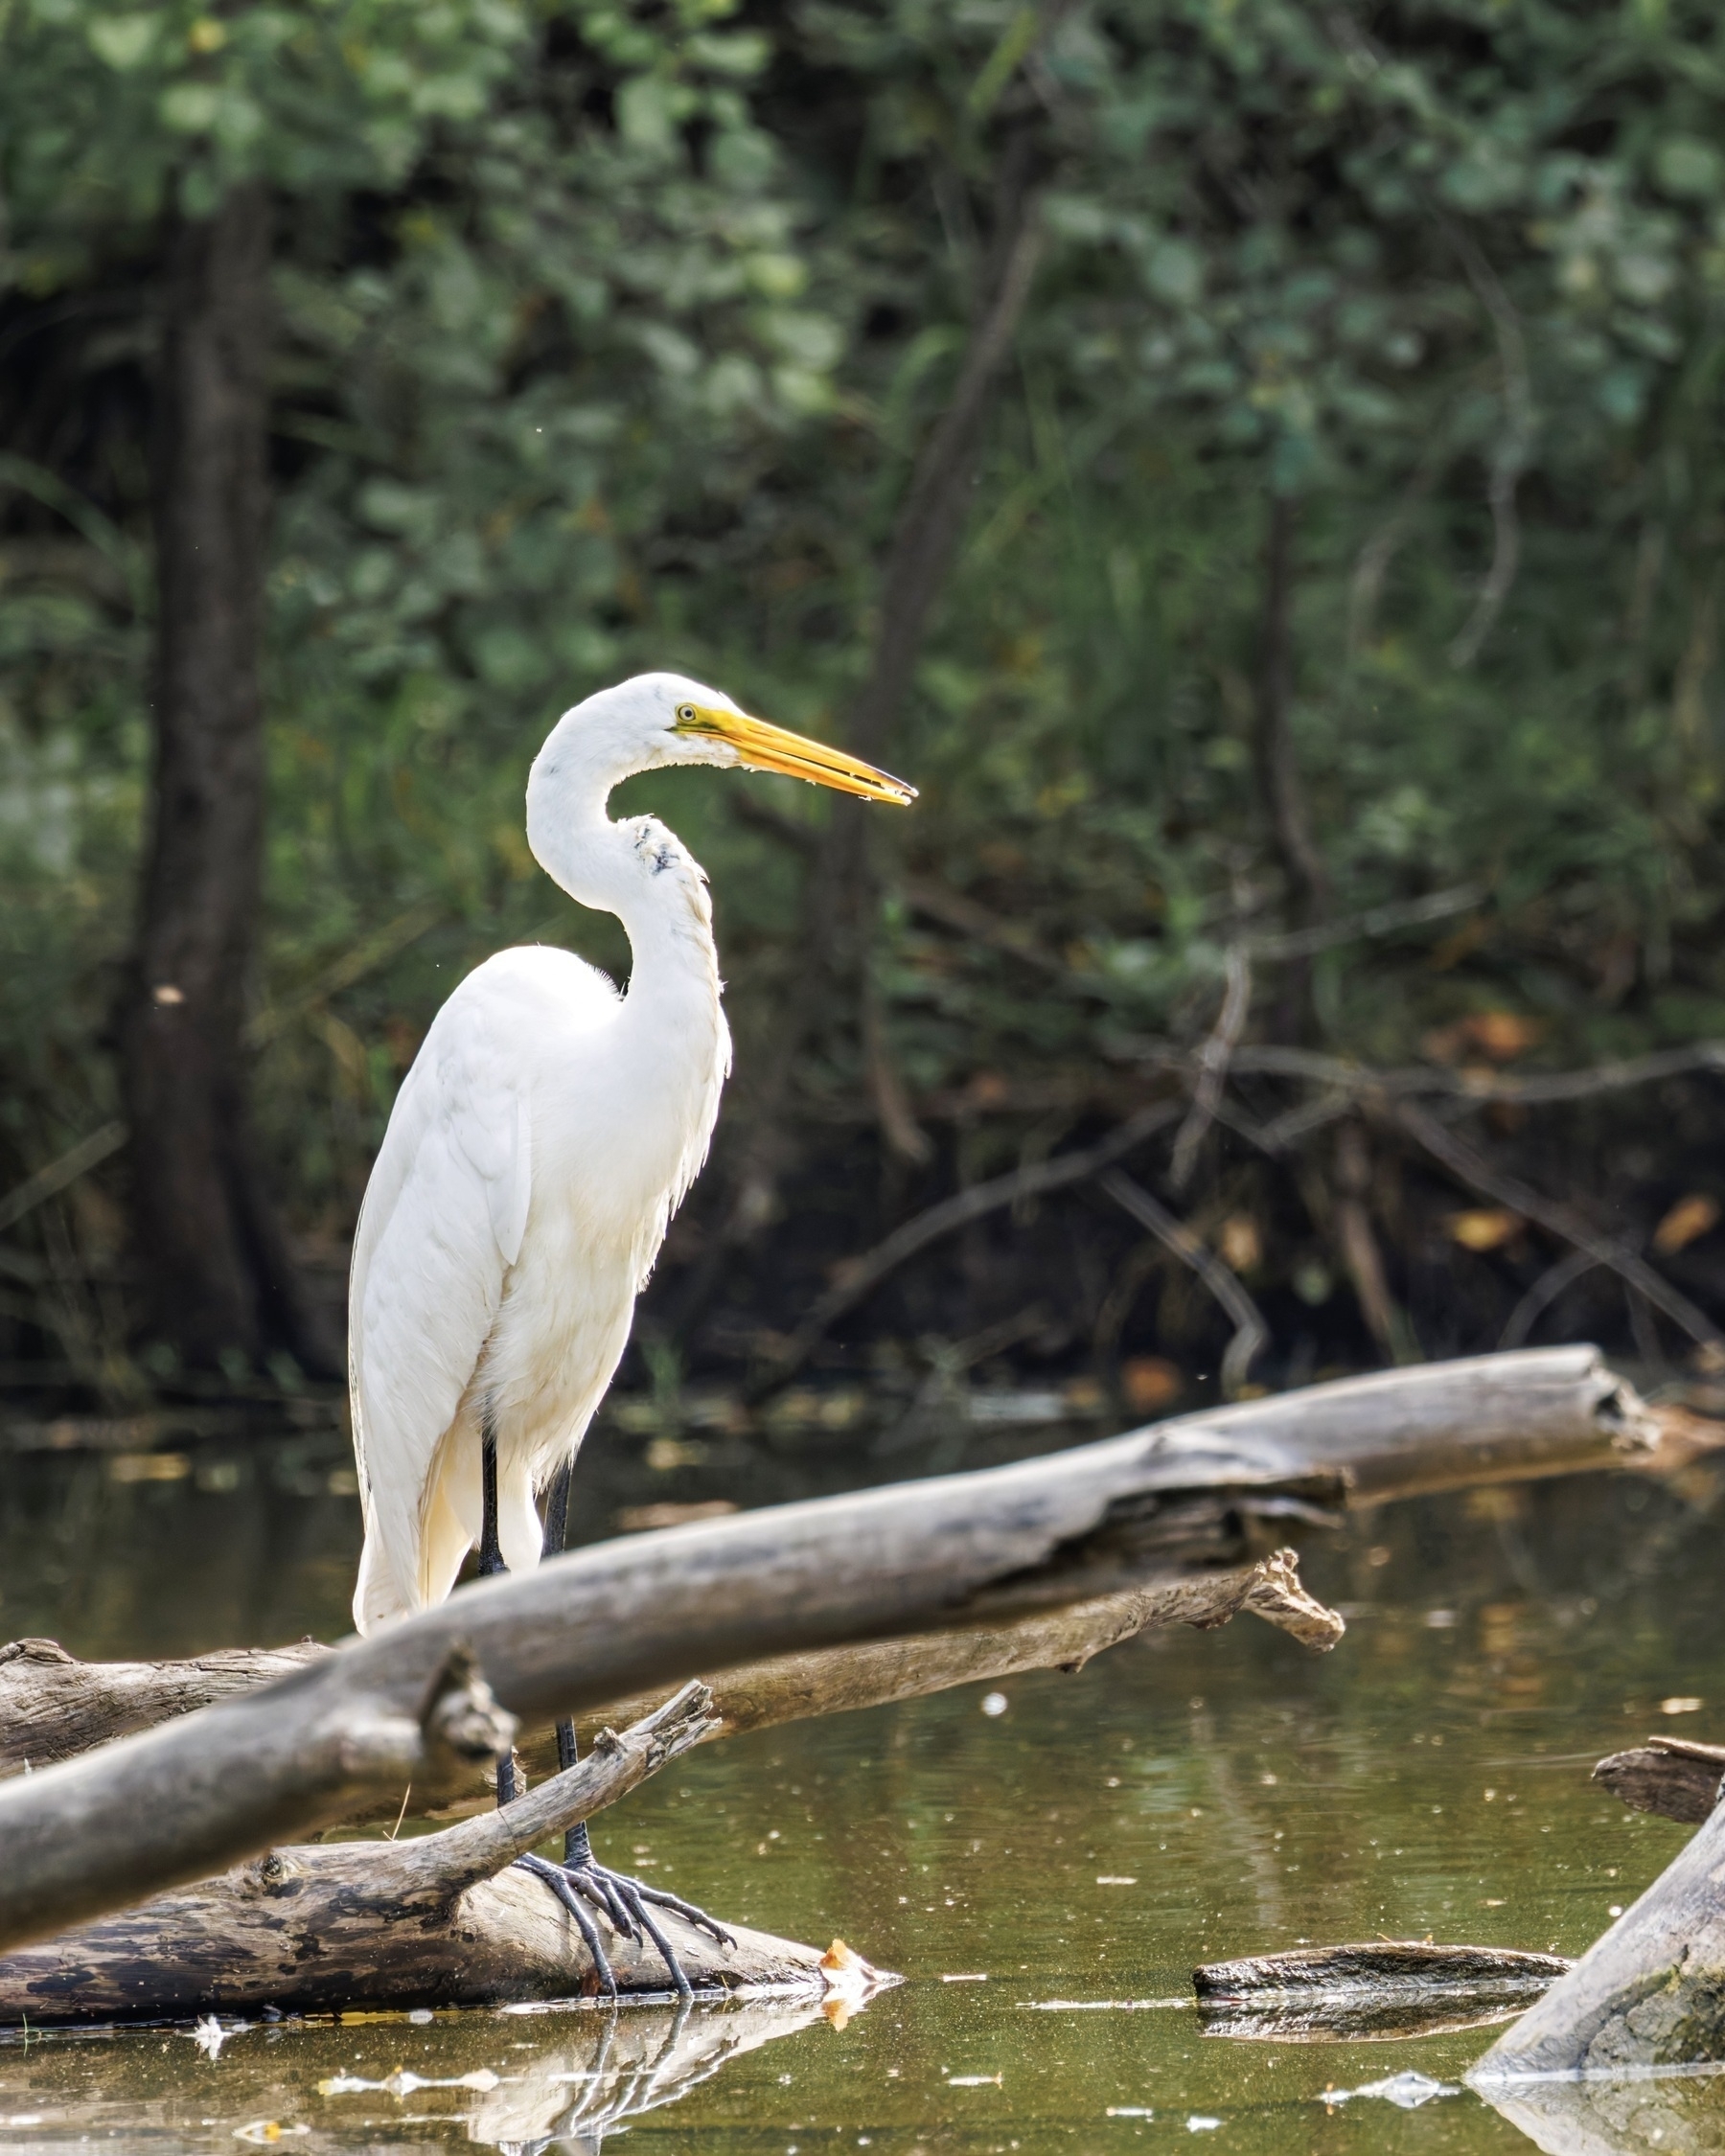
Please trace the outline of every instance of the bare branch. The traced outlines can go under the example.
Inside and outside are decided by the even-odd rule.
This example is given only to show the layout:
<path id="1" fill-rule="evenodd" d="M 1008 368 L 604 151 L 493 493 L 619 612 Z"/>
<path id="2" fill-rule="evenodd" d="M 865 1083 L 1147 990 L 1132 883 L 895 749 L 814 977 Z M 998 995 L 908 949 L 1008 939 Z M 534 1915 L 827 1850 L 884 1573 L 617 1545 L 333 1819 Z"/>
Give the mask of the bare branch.
<path id="1" fill-rule="evenodd" d="M 1256 1305 L 1232 1270 L 1204 1245 L 1187 1227 L 1119 1168 L 1107 1169 L 1098 1179 L 1099 1187 L 1191 1269 L 1227 1314 L 1236 1330 L 1223 1358 L 1220 1375 L 1225 1396 L 1236 1397 L 1247 1380 L 1254 1357 L 1270 1342 L 1270 1333 Z"/>
<path id="2" fill-rule="evenodd" d="M 1252 958 L 1267 962 L 1303 958 L 1348 942 L 1376 938 L 1470 910 L 1482 904 L 1487 894 L 1485 885 L 1471 882 L 1412 900 L 1389 903 L 1354 915 L 1296 931 L 1245 938 Z"/>
<path id="3" fill-rule="evenodd" d="M 125 1122 L 115 1120 L 106 1122 L 0 1199 L 0 1233 L 10 1228 L 38 1204 L 61 1191 L 126 1143 L 129 1133 Z"/>
<path id="4" fill-rule="evenodd" d="M 1031 1164 L 976 1185 L 919 1213 L 848 1266 L 835 1284 L 812 1307 L 770 1362 L 770 1384 L 780 1386 L 805 1363 L 811 1351 L 839 1318 L 863 1300 L 892 1272 L 938 1240 L 976 1220 L 1017 1202 L 1089 1180 L 1174 1119 L 1179 1111 L 1174 1103 L 1159 1102 L 1142 1110 L 1095 1146 Z"/>
<path id="5" fill-rule="evenodd" d="M 1253 983 L 1250 953 L 1244 945 L 1236 942 L 1227 951 L 1225 990 L 1217 1021 L 1199 1053 L 1190 1109 L 1178 1133 L 1170 1163 L 1169 1185 L 1178 1196 L 1185 1189 L 1196 1164 L 1199 1148 L 1213 1119 L 1227 1081 L 1229 1067 L 1250 1014 Z"/>
<path id="6" fill-rule="evenodd" d="M 1571 1250 L 1539 1275 L 1516 1305 L 1505 1326 L 1498 1345 L 1502 1352 L 1524 1347 L 1538 1319 L 1566 1290 L 1600 1262 L 1586 1250 Z"/>
<path id="7" fill-rule="evenodd" d="M 1525 340 L 1519 315 L 1488 262 L 1462 228 L 1441 215 L 1438 220 L 1461 260 L 1471 285 L 1493 323 L 1503 378 L 1505 424 L 1491 457 L 1487 493 L 1494 527 L 1493 559 L 1467 623 L 1449 648 L 1451 662 L 1460 669 L 1471 665 L 1495 623 L 1512 586 L 1519 566 L 1520 532 L 1515 494 L 1530 455 L 1535 427 Z"/>
<path id="8" fill-rule="evenodd" d="M 1304 1080 L 1354 1097 L 1371 1093 L 1395 1098 L 1428 1093 L 1482 1104 L 1503 1102 L 1532 1106 L 1578 1100 L 1696 1072 L 1725 1070 L 1725 1042 L 1703 1042 L 1630 1059 L 1615 1060 L 1577 1070 L 1539 1073 L 1525 1077 L 1453 1070 L 1430 1065 L 1384 1068 L 1312 1050 L 1270 1043 L 1241 1044 L 1231 1059 L 1232 1071 Z M 1190 1054 L 1171 1042 L 1145 1042 L 1136 1049 L 1136 1061 L 1154 1067 L 1179 1071 L 1190 1067 Z"/>
<path id="9" fill-rule="evenodd" d="M 1559 1202 L 1548 1199 L 1518 1180 L 1495 1168 L 1480 1153 L 1416 1105 L 1404 1101 L 1392 1110 L 1393 1120 L 1413 1139 L 1466 1185 L 1538 1225 L 1615 1273 L 1681 1327 L 1694 1342 L 1725 1359 L 1725 1336 L 1697 1306 L 1663 1278 L 1633 1250 Z"/>
<path id="10" fill-rule="evenodd" d="M 1327 908 L 1329 885 L 1326 868 L 1313 837 L 1292 734 L 1295 670 L 1292 628 L 1294 501 L 1278 492 L 1271 497 L 1265 550 L 1264 597 L 1259 639 L 1255 750 L 1258 781 L 1277 857 L 1288 882 L 1297 926 L 1311 927 Z"/>

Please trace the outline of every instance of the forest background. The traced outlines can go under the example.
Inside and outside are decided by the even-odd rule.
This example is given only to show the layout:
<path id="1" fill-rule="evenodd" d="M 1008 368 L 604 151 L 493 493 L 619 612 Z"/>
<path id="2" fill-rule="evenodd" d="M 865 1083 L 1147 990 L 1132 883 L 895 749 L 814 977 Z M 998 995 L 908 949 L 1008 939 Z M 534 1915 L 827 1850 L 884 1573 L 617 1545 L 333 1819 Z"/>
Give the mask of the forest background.
<path id="1" fill-rule="evenodd" d="M 770 1384 L 802 1368 L 1089 1377 L 1130 1406 L 1530 1338 L 1593 1337 L 1660 1371 L 1718 1365 L 1725 1276 L 1714 1040 L 1725 1043 L 1719 638 L 1725 555 L 1725 18 L 1704 0 L 242 0 L 214 8 L 0 0 L 0 1355 L 12 1389 L 114 1408 L 215 1373 L 238 1390 L 334 1376 L 347 1241 L 392 1097 L 437 1006 L 467 969 L 511 941 L 556 941 L 626 974 L 621 930 L 566 904 L 524 847 L 525 768 L 560 710 L 625 673 L 669 665 L 899 769 L 923 791 L 913 814 L 863 813 L 777 780 L 666 773 L 619 796 L 666 815 L 711 872 L 738 1059 L 715 1151 L 647 1293 L 630 1382 Z"/>

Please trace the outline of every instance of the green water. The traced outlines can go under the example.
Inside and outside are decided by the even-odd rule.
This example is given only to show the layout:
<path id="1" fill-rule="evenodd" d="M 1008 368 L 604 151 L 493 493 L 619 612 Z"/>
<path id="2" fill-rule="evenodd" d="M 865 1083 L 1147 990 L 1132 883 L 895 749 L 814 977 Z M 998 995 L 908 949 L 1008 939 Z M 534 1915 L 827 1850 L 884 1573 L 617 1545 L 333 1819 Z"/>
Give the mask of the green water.
<path id="1" fill-rule="evenodd" d="M 246 2029 L 208 2060 L 184 2032 L 142 2031 L 0 2044 L 0 2150 L 98 2143 L 155 2149 L 590 2148 L 609 2134 L 736 2152 L 1099 2150 L 1202 2145 L 1230 2151 L 1528 2149 L 1530 2139 L 1472 2094 L 1434 2095 L 1414 2109 L 1355 2090 L 1412 2073 L 1452 2089 L 1492 2037 L 1483 2027 L 1374 2043 L 1232 2039 L 1208 2032 L 1185 2001 L 1197 1961 L 1380 1934 L 1580 1952 L 1673 1856 L 1687 1830 L 1628 1813 L 1589 1787 L 1591 1761 L 1655 1730 L 1716 1738 L 1725 1724 L 1725 1646 L 1718 1624 L 1725 1474 L 1700 1470 L 1678 1491 L 1611 1476 L 1392 1507 L 1304 1554 L 1307 1582 L 1348 1616 L 1348 1638 L 1322 1659 L 1248 1617 L 1216 1634 L 1155 1635 L 1079 1673 L 1010 1681 L 1003 1713 L 982 1711 L 984 1687 L 702 1749 L 597 1823 L 601 1852 L 738 1919 L 821 1943 L 836 1935 L 907 1979 L 840 2029 L 805 2008 L 561 2010 Z M 246 1465 L 196 1454 L 176 1481 L 123 1482 L 95 1456 L 15 1460 L 0 1518 L 0 1635 L 50 1633 L 80 1653 L 150 1653 L 340 1631 L 357 1528 L 336 1451 L 309 1438 Z M 1725 2084 L 1709 2080 L 1540 2129 L 1540 2145 L 1579 2151 L 1725 2147 Z M 625 1467 L 597 1457 L 592 1488 L 628 1496 Z"/>

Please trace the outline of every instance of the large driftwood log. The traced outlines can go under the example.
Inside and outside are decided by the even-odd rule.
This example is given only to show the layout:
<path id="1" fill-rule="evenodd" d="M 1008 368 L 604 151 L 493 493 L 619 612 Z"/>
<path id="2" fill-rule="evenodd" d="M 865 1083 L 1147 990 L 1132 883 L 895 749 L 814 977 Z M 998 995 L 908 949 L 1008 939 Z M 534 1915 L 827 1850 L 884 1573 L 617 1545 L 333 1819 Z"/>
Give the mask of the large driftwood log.
<path id="1" fill-rule="evenodd" d="M 274 2007 L 302 2011 L 354 2004 L 471 2004 L 590 1992 L 598 1982 L 586 1947 L 542 1884 L 502 1869 L 517 1856 L 614 1800 L 669 1758 L 708 1738 L 1035 1667 L 1075 1665 L 1148 1625 L 1184 1623 L 1208 1630 L 1250 1609 L 1321 1650 L 1340 1640 L 1343 1622 L 1300 1589 L 1291 1552 L 1281 1551 L 1253 1567 L 1139 1589 L 1008 1623 L 794 1657 L 730 1673 L 727 1712 L 701 1684 L 637 1717 L 622 1740 L 602 1730 L 583 1764 L 461 1825 L 410 1841 L 323 1845 L 278 1850 L 226 1874 L 0 1960 L 0 2022 L 101 2019 Z M 704 1988 L 810 1981 L 816 1951 L 749 1933 L 730 1951 L 670 1916 L 664 1919 L 693 1982 Z M 621 1989 L 662 1989 L 663 1965 L 597 1920 Z"/>
<path id="2" fill-rule="evenodd" d="M 458 1781 L 456 1755 L 479 1725 L 470 1654 L 508 1716 L 543 1719 L 682 1678 L 695 1661 L 721 1667 L 768 1655 L 1070 1604 L 1173 1574 L 1238 1563 L 1272 1521 L 1406 1492 L 1647 1459 L 1657 1448 L 1657 1428 L 1593 1349 L 1508 1355 L 1382 1374 L 1198 1416 L 1018 1465 L 779 1507 L 573 1551 L 524 1576 L 490 1580 L 269 1686 L 0 1787 L 0 1946 L 12 1948 L 218 1869 L 413 1784 L 430 1800 Z"/>
<path id="3" fill-rule="evenodd" d="M 1537 2076 L 1693 2065 L 1725 2057 L 1725 1808 L 1716 1807 L 1677 1858 L 1535 2007 L 1514 2023 L 1477 2065 L 1470 2076 L 1483 2090 Z"/>

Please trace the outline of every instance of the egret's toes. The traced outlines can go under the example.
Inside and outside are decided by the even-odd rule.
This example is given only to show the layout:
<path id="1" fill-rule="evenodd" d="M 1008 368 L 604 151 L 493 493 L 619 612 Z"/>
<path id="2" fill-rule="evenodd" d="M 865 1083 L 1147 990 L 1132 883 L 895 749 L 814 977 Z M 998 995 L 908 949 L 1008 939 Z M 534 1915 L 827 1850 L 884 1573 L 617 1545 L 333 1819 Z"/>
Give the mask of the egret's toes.
<path id="1" fill-rule="evenodd" d="M 678 1896 L 595 1863 L 558 1865 L 530 1854 L 517 1860 L 519 1865 L 544 1880 L 577 1922 L 606 1995 L 616 1996 L 615 1977 L 589 1912 L 600 1911 L 616 1934 L 632 1940 L 649 1939 L 658 1954 L 680 1999 L 693 1998 L 693 1987 L 673 1945 L 653 1915 L 654 1907 L 671 1910 L 706 1933 L 723 1948 L 735 1945 L 734 1936 L 702 1910 Z"/>

